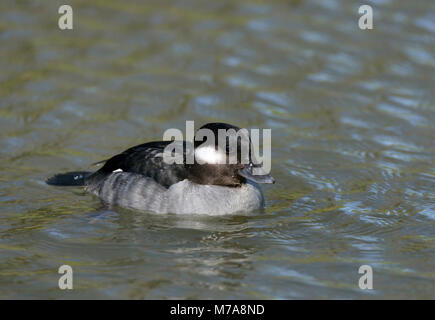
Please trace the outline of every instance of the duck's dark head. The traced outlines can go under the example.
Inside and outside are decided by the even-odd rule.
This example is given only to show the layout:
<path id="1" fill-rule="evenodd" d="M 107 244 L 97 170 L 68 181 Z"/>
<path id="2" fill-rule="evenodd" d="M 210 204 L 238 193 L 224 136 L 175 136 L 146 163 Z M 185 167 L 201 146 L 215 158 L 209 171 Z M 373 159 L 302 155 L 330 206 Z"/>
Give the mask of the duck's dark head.
<path id="1" fill-rule="evenodd" d="M 260 169 L 261 165 L 255 164 L 251 156 L 251 150 L 252 146 L 248 131 L 226 123 L 208 123 L 197 130 L 195 134 L 194 151 L 194 164 L 186 165 L 189 173 L 188 179 L 196 183 L 202 184 L 228 186 L 235 187 L 242 185 L 247 179 L 259 183 L 275 183 L 274 178 L 268 174 L 254 174 L 253 169 L 256 168 L 261 173 Z"/>

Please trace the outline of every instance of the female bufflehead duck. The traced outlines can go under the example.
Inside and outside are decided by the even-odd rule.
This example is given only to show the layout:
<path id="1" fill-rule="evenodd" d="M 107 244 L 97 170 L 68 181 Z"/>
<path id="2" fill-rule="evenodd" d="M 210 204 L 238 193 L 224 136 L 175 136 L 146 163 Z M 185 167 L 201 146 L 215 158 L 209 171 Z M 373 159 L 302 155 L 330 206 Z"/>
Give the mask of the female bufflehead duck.
<path id="1" fill-rule="evenodd" d="M 228 159 L 230 153 L 229 138 L 227 138 L 226 150 L 222 150 L 216 140 L 214 148 L 204 145 L 202 141 L 196 141 L 198 133 L 197 131 L 193 148 L 189 148 L 189 144 L 185 141 L 179 142 L 182 146 L 184 161 L 189 150 L 194 151 L 193 164 L 186 164 L 186 160 L 179 164 L 175 163 L 169 164 L 164 160 L 163 153 L 165 149 L 172 141 L 150 142 L 133 147 L 107 160 L 100 162 L 105 166 L 94 172 L 70 172 L 53 176 L 47 180 L 47 184 L 61 186 L 85 186 L 88 191 L 98 196 L 106 203 L 141 210 L 147 210 L 158 213 L 195 214 L 219 215 L 258 209 L 264 207 L 264 198 L 261 189 L 257 183 L 274 183 L 274 179 L 269 174 L 259 175 L 254 175 L 252 169 L 259 166 L 254 164 L 249 153 L 247 161 L 241 161 L 240 139 L 237 140 L 237 160 L 235 164 L 217 162 L 215 158 Z M 219 129 L 234 129 L 236 133 L 240 128 L 224 123 L 209 123 L 199 129 L 210 129 L 217 138 Z"/>

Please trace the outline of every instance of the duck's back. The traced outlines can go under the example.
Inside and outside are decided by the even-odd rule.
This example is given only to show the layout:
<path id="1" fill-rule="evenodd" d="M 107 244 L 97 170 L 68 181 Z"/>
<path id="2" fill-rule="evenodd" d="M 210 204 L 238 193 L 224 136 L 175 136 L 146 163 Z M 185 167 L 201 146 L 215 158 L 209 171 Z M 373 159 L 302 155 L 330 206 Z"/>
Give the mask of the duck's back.
<path id="1" fill-rule="evenodd" d="M 86 185 L 98 184 L 100 180 L 108 178 L 114 171 L 121 171 L 140 174 L 142 176 L 151 178 L 159 184 L 165 187 L 168 187 L 187 178 L 187 172 L 184 164 L 169 164 L 164 161 L 163 154 L 170 141 L 157 141 L 150 142 L 130 148 L 119 154 L 109 159 L 101 162 L 105 165 L 93 174 L 86 178 Z M 186 141 L 178 141 L 183 146 L 179 149 L 186 150 Z M 185 156 L 183 153 L 181 156 Z"/>

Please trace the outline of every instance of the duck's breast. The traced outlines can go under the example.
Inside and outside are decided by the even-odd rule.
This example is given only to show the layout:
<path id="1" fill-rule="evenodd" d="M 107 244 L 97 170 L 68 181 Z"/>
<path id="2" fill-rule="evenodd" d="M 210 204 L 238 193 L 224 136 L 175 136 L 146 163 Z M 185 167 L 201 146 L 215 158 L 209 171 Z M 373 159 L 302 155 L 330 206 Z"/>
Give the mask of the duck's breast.
<path id="1" fill-rule="evenodd" d="M 169 212 L 184 214 L 197 214 L 218 215 L 229 214 L 237 212 L 245 212 L 258 209 L 264 207 L 264 198 L 261 190 L 259 186 L 255 184 L 245 184 L 240 187 L 229 187 L 210 185 L 201 185 L 193 183 L 186 179 L 171 186 L 167 191 L 167 195 L 170 202 Z"/>

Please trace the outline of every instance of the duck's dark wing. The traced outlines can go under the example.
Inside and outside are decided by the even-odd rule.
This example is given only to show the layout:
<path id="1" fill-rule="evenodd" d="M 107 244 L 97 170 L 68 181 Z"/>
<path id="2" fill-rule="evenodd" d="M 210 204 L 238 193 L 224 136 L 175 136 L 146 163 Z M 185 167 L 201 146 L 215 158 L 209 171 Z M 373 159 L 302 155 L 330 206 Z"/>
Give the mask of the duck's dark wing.
<path id="1" fill-rule="evenodd" d="M 172 142 L 170 141 L 160 141 L 156 142 L 150 142 L 133 147 L 105 161 L 104 166 L 94 174 L 94 177 L 101 177 L 112 173 L 112 172 L 120 169 L 125 172 L 129 172 L 141 174 L 147 177 L 153 178 L 157 182 L 163 186 L 168 187 L 173 184 L 181 181 L 187 178 L 187 173 L 184 164 L 168 164 L 164 162 L 163 153 L 166 146 Z M 182 141 L 183 145 L 183 150 L 185 150 L 186 143 Z"/>

